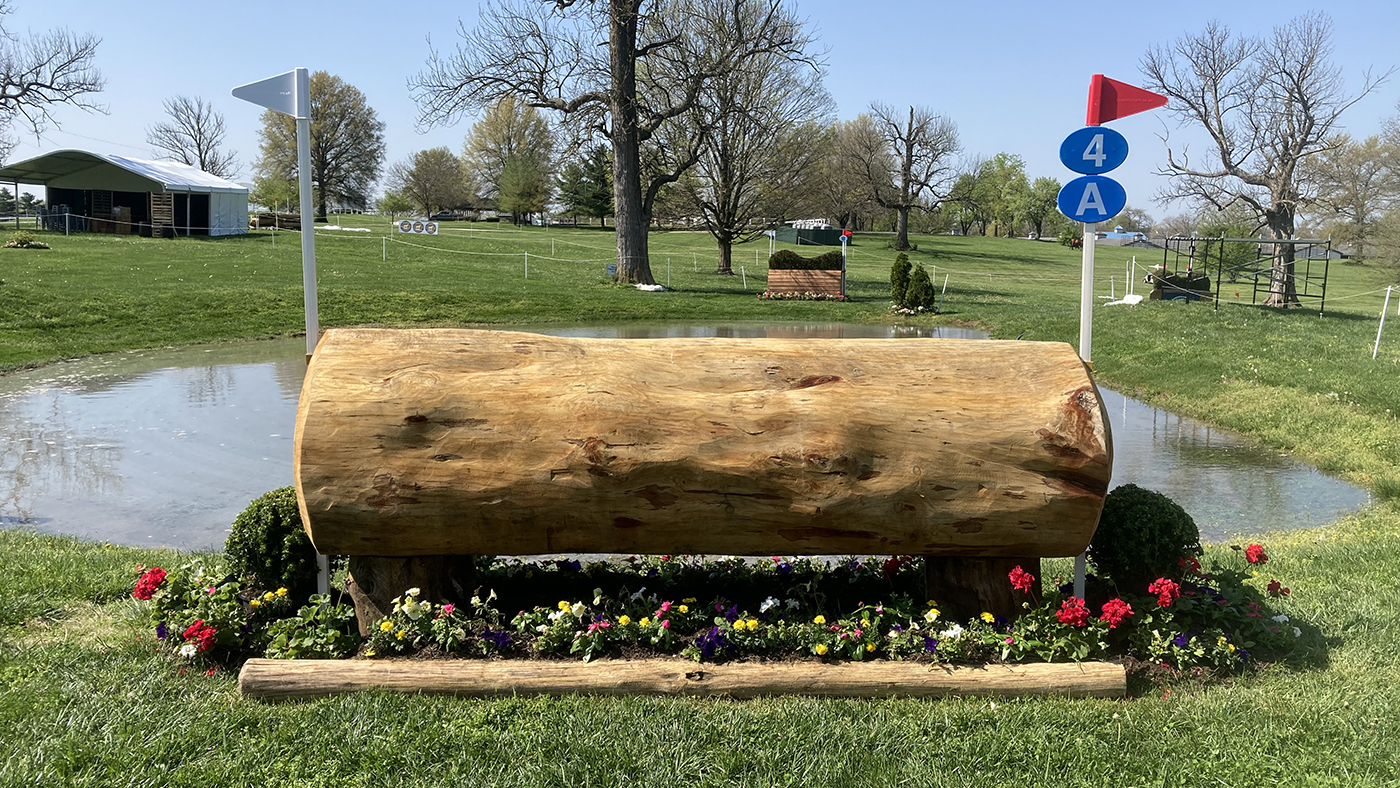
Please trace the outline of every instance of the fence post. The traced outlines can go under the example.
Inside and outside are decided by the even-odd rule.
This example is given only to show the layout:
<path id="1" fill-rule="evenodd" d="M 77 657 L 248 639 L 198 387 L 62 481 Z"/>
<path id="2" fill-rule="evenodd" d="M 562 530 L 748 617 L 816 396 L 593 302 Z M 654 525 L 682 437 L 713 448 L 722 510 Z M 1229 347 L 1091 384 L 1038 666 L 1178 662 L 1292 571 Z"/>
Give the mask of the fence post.
<path id="1" fill-rule="evenodd" d="M 1381 313 L 1380 322 L 1373 352 L 1373 360 L 1377 357 L 1378 349 L 1383 329 L 1391 293 L 1393 286 L 1388 286 L 1386 290 L 1386 296 Z"/>

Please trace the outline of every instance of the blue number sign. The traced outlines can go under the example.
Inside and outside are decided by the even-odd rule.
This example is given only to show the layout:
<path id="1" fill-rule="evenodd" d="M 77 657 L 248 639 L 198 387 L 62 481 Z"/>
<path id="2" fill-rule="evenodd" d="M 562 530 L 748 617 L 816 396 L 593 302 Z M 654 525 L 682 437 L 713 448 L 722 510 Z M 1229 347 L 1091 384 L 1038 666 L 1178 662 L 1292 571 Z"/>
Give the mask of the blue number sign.
<path id="1" fill-rule="evenodd" d="M 1129 151 L 1128 143 L 1120 133 L 1104 126 L 1090 126 L 1078 130 L 1069 135 L 1061 145 L 1060 158 L 1063 164 L 1074 172 L 1090 175 L 1102 174 L 1111 171 L 1125 162 Z"/>
<path id="2" fill-rule="evenodd" d="M 1074 221 L 1082 223 L 1097 223 L 1119 214 L 1126 205 L 1127 198 L 1125 190 L 1120 184 L 1108 177 L 1096 175 L 1089 175 L 1075 179 L 1064 185 L 1058 194 L 1057 205 L 1062 214 Z"/>

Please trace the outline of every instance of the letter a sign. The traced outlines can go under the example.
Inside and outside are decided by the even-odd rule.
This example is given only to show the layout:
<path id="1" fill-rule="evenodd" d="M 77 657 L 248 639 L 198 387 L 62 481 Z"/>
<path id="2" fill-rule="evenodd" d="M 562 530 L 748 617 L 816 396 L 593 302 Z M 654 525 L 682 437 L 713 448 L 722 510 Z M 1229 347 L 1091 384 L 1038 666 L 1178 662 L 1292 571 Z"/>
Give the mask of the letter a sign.
<path id="1" fill-rule="evenodd" d="M 1126 205 L 1126 192 L 1118 182 L 1107 177 L 1095 175 L 1089 175 L 1072 180 L 1063 187 L 1058 195 L 1057 206 L 1061 213 L 1074 221 L 1082 223 L 1097 223 L 1117 215 Z"/>

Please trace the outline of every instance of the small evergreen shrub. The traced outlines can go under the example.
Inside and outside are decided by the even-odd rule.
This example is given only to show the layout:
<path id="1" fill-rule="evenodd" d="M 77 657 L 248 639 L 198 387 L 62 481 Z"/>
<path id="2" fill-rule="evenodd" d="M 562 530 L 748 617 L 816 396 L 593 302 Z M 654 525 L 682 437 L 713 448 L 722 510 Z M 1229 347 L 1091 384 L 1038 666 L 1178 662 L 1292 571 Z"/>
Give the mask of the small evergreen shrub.
<path id="1" fill-rule="evenodd" d="M 902 306 L 911 309 L 932 309 L 936 302 L 936 294 L 932 282 L 926 269 L 920 264 L 915 264 Z"/>
<path id="2" fill-rule="evenodd" d="M 891 270 L 890 278 L 891 288 L 891 299 L 897 305 L 903 305 L 907 290 L 910 284 L 911 270 L 911 265 L 907 254 L 901 252 L 897 256 Z"/>
<path id="3" fill-rule="evenodd" d="M 254 587 L 264 589 L 289 588 L 301 599 L 315 589 L 317 573 L 317 554 L 305 533 L 299 511 L 294 488 L 289 486 L 272 491 L 255 500 L 235 519 L 226 542 L 225 551 L 231 569 L 237 576 L 252 578 Z"/>
<path id="4" fill-rule="evenodd" d="M 814 258 L 805 258 L 790 250 L 779 250 L 769 258 L 768 266 L 770 270 L 842 270 L 842 256 L 840 250 L 834 250 L 820 255 Z"/>
<path id="5" fill-rule="evenodd" d="M 1198 528 L 1189 514 L 1166 495 L 1127 483 L 1111 491 L 1106 498 L 1100 522 L 1088 550 L 1088 558 L 1094 565 L 1097 574 L 1116 583 L 1120 587 L 1140 594 L 1155 578 L 1181 576 L 1181 559 L 1202 554 Z"/>

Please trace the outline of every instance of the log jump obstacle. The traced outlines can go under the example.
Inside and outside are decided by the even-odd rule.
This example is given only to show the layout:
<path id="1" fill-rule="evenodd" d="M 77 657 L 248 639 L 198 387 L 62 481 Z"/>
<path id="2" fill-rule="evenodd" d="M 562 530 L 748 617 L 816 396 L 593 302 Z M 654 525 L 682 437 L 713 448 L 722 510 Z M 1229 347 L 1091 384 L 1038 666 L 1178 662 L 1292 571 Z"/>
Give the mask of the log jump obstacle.
<path id="1" fill-rule="evenodd" d="M 470 556 L 557 553 L 788 555 L 872 554 L 924 556 L 929 594 L 955 620 L 988 611 L 1013 618 L 1023 599 L 1011 589 L 1006 573 L 1017 563 L 1038 574 L 1039 558 L 1078 555 L 1089 545 L 1108 490 L 1112 453 L 1108 422 L 1090 372 L 1068 344 L 981 340 L 581 339 L 502 331 L 442 329 L 333 329 L 326 332 L 308 368 L 297 415 L 294 463 L 298 498 L 306 531 L 319 553 L 350 556 L 350 588 L 362 630 L 376 622 L 405 588 L 419 586 L 427 597 L 463 599 L 475 589 Z"/>

